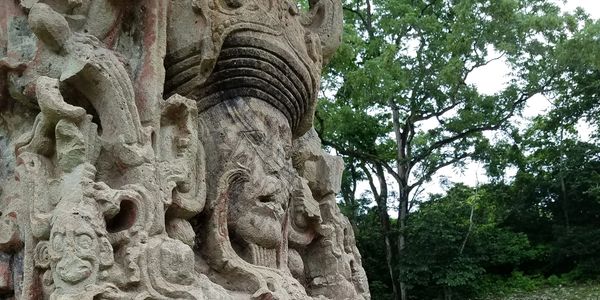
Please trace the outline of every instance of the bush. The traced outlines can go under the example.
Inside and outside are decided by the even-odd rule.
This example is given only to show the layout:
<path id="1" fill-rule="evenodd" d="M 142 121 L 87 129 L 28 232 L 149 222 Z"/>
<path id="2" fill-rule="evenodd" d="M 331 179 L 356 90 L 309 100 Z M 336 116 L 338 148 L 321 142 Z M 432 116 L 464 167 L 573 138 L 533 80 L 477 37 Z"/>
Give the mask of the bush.
<path id="1" fill-rule="evenodd" d="M 507 285 L 514 290 L 523 291 L 532 291 L 544 286 L 545 282 L 544 278 L 538 275 L 532 276 L 526 276 L 523 272 L 517 271 L 511 272 L 511 277 L 507 281 Z"/>

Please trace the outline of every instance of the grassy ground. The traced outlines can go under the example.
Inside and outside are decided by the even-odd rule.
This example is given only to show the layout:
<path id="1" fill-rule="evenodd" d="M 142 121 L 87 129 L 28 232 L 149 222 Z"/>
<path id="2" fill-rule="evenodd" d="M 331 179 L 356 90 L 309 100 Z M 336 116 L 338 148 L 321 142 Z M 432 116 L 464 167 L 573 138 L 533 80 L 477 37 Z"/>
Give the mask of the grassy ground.
<path id="1" fill-rule="evenodd" d="M 493 297 L 486 299 L 489 300 L 600 300 L 600 285 L 583 285 L 585 286 L 564 287 L 545 288 L 539 291 L 523 293 L 517 293 L 509 296 Z"/>

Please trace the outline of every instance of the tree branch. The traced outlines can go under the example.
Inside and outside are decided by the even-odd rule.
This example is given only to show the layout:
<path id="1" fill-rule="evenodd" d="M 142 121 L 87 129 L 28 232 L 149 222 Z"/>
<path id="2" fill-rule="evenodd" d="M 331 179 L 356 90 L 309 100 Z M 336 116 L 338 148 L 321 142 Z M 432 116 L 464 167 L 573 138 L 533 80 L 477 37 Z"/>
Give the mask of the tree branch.
<path id="1" fill-rule="evenodd" d="M 471 233 L 473 228 L 474 223 L 473 220 L 474 214 L 475 204 L 472 204 L 471 207 L 469 221 L 469 227 L 461 246 L 459 251 L 459 255 L 463 255 L 462 254 L 464 251 L 466 244 Z"/>
<path id="2" fill-rule="evenodd" d="M 360 20 L 363 25 L 367 31 L 369 31 L 370 25 L 368 24 L 366 19 L 360 11 L 356 10 L 346 6 L 343 6 L 343 10 L 349 11 L 350 12 L 356 15 Z"/>
<path id="3" fill-rule="evenodd" d="M 494 124 L 489 124 L 482 126 L 470 128 L 462 132 L 452 136 L 443 139 L 436 142 L 431 145 L 424 151 L 419 155 L 412 158 L 412 165 L 416 164 L 425 159 L 434 151 L 453 142 L 458 140 L 480 132 L 494 130 L 498 129 L 509 119 L 513 116 L 518 105 L 522 104 L 534 95 L 537 94 L 537 91 L 533 93 L 525 93 L 520 96 L 516 101 L 512 103 L 511 107 L 508 113 Z"/>
<path id="4" fill-rule="evenodd" d="M 335 143 L 324 139 L 320 135 L 321 139 L 322 145 L 334 148 L 339 154 L 347 156 L 352 157 L 365 161 L 381 165 L 396 181 L 400 178 L 397 173 L 389 164 L 389 163 L 384 160 L 376 155 L 366 153 L 359 151 L 347 149 L 341 145 Z"/>
<path id="5" fill-rule="evenodd" d="M 376 186 L 375 187 L 374 181 L 369 169 L 368 169 L 364 163 L 361 163 L 360 166 L 363 171 L 366 174 L 371 190 L 376 201 L 377 203 L 377 199 L 379 198 L 379 193 Z"/>
<path id="6" fill-rule="evenodd" d="M 414 187 L 422 185 L 426 180 L 428 178 L 432 176 L 442 168 L 456 163 L 471 156 L 473 154 L 471 153 L 463 153 L 463 154 L 455 157 L 436 166 L 421 176 L 419 180 L 409 186 L 410 189 L 413 189 Z"/>

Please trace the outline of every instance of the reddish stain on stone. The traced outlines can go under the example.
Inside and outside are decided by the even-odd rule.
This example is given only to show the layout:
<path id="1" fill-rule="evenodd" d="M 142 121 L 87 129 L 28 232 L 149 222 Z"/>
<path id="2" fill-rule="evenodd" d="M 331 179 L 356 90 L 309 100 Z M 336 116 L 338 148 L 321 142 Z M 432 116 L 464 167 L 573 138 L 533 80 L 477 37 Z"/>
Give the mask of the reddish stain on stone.
<path id="1" fill-rule="evenodd" d="M 143 5 L 141 10 L 143 14 L 143 33 L 144 31 L 143 41 L 144 49 L 148 49 L 143 54 L 142 68 L 139 72 L 136 81 L 136 104 L 142 118 L 147 119 L 147 112 L 144 111 L 148 107 L 153 107 L 153 103 L 157 101 L 158 96 L 155 89 L 157 85 L 162 89 L 162 78 L 157 78 L 159 75 L 156 70 L 156 66 L 162 67 L 161 61 L 163 50 L 159 47 L 164 46 L 157 42 L 157 30 L 165 18 L 166 8 L 163 1 L 148 1 Z"/>
<path id="2" fill-rule="evenodd" d="M 120 161 L 116 161 L 115 164 L 115 166 L 117 170 L 120 174 L 124 174 L 128 169 L 128 166 L 124 163 Z"/>
<path id="3" fill-rule="evenodd" d="M 18 6 L 17 1 L 0 1 L 0 48 L 5 48 L 6 46 L 8 31 L 8 25 L 11 19 L 18 16 L 23 16 L 24 14 L 23 10 Z"/>
<path id="4" fill-rule="evenodd" d="M 29 286 L 29 290 L 25 291 L 26 295 L 25 299 L 43 299 L 43 292 L 42 288 L 41 275 L 38 271 L 34 271 L 34 276 L 33 274 L 32 282 Z"/>
<path id="5" fill-rule="evenodd" d="M 12 273 L 10 265 L 10 256 L 6 255 L 5 257 L 0 258 L 0 291 L 5 292 L 13 291 Z"/>
<path id="6" fill-rule="evenodd" d="M 105 44 L 109 49 L 113 49 L 120 29 L 120 24 L 122 23 L 124 16 L 123 10 L 121 9 L 118 16 L 116 20 L 112 25 L 107 35 L 104 39 Z"/>
<path id="7" fill-rule="evenodd" d="M 19 166 L 24 165 L 25 163 L 25 161 L 20 157 L 21 151 L 22 153 L 21 148 L 16 146 L 14 150 L 16 157 L 16 165 Z"/>

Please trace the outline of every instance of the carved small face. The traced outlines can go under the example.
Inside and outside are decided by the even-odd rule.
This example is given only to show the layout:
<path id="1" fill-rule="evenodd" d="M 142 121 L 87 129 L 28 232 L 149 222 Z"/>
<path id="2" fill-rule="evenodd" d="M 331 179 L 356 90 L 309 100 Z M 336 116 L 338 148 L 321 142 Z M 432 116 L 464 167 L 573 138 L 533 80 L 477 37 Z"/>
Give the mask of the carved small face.
<path id="1" fill-rule="evenodd" d="M 51 260 L 51 266 L 54 272 L 54 279 L 58 287 L 65 286 L 69 286 L 86 285 L 94 282 L 101 264 L 105 264 L 108 257 L 112 258 L 112 248 L 106 238 L 99 238 L 89 223 L 83 217 L 73 214 L 62 218 L 57 218 L 53 226 L 51 233 L 48 252 Z"/>
<path id="2" fill-rule="evenodd" d="M 247 242 L 253 243 L 266 248 L 276 248 L 280 245 L 283 236 L 282 225 L 284 221 L 285 211 L 289 197 L 289 182 L 277 174 L 268 174 L 259 166 L 254 171 L 254 173 L 250 181 L 243 183 L 234 188 L 235 191 L 230 199 L 228 221 L 230 227 L 238 237 L 240 237 Z"/>
<path id="3" fill-rule="evenodd" d="M 190 247 L 177 240 L 168 240 L 160 245 L 160 258 L 159 256 L 161 272 L 164 277 L 168 282 L 176 284 L 192 284 L 194 280 L 193 273 L 194 275 L 194 253 Z"/>
<path id="4" fill-rule="evenodd" d="M 72 284 L 78 283 L 91 276 L 94 271 L 96 263 L 96 257 L 98 253 L 98 243 L 96 235 L 90 226 L 81 222 L 80 223 L 59 221 L 60 223 L 55 225 L 51 234 L 51 242 L 50 246 L 51 254 L 56 265 L 56 272 L 62 281 Z M 68 218 L 74 221 L 77 218 Z"/>

